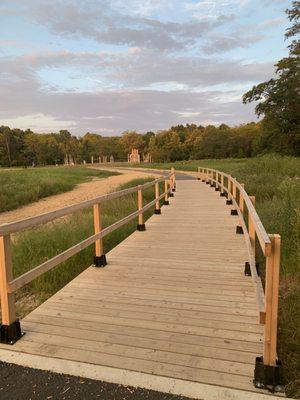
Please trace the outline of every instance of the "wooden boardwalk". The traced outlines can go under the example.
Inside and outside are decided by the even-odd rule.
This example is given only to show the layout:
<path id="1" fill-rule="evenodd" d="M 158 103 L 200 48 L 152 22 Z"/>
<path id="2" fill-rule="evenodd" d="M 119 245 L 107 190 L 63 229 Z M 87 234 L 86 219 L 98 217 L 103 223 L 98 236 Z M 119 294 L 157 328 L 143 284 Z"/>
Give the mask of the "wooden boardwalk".
<path id="1" fill-rule="evenodd" d="M 231 207 L 225 204 L 225 199 L 207 185 L 196 180 L 178 180 L 175 198 L 170 198 L 170 205 L 162 207 L 162 215 L 153 215 L 146 223 L 146 231 L 136 231 L 107 254 L 108 265 L 104 268 L 90 267 L 22 320 L 22 328 L 27 334 L 12 346 L 0 344 L 0 358 L 30 366 L 101 379 L 123 384 L 141 386 L 206 399 L 259 399 L 272 397 L 264 391 L 256 389 L 253 384 L 255 358 L 263 353 L 263 326 L 259 322 L 259 313 L 252 278 L 244 275 L 244 264 L 249 259 L 244 236 L 235 234 L 239 216 L 230 215 Z"/>

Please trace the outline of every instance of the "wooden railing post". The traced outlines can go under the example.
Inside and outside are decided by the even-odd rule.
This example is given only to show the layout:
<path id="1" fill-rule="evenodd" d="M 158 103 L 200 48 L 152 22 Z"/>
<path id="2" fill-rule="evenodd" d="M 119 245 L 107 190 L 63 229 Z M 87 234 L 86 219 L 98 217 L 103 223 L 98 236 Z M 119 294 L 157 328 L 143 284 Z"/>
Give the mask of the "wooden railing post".
<path id="1" fill-rule="evenodd" d="M 271 387 L 273 391 L 282 391 L 280 371 L 280 364 L 277 359 L 277 333 L 278 311 L 279 284 L 280 262 L 280 253 L 281 239 L 280 235 L 277 234 L 273 235 L 269 235 L 271 242 L 271 254 L 266 257 L 266 269 L 265 292 L 265 316 L 264 339 L 264 343 L 263 356 L 256 359 L 254 378 L 254 383 L 256 387 Z"/>
<path id="2" fill-rule="evenodd" d="M 248 211 L 248 231 L 253 255 L 255 261 L 256 255 L 256 237 L 255 228 L 253 223 L 251 214 Z M 255 196 L 249 196 L 249 197 L 255 207 Z"/>
<path id="3" fill-rule="evenodd" d="M 143 213 L 141 212 L 138 216 L 138 221 L 137 230 L 140 231 L 145 231 L 145 226 L 143 218 Z M 141 211 L 143 207 L 142 190 L 140 189 L 139 188 L 137 193 L 138 199 L 138 210 Z"/>
<path id="4" fill-rule="evenodd" d="M 175 192 L 176 190 L 176 181 L 175 168 L 173 168 L 171 169 L 172 173 L 172 180 L 173 184 L 172 188 L 172 192 Z"/>
<path id="5" fill-rule="evenodd" d="M 200 167 L 198 167 L 197 180 L 201 180 L 201 172 Z"/>
<path id="6" fill-rule="evenodd" d="M 216 180 L 215 191 L 220 191 L 219 178 L 219 174 L 220 173 L 216 172 Z"/>
<path id="7" fill-rule="evenodd" d="M 232 196 L 234 200 L 237 200 L 237 191 L 236 184 L 232 181 L 231 180 Z M 231 215 L 235 216 L 238 215 L 238 211 L 235 207 L 234 209 L 231 209 Z M 238 229 L 237 230 L 238 232 Z"/>
<path id="8" fill-rule="evenodd" d="M 159 182 L 155 182 L 155 197 L 156 201 L 155 205 L 155 209 L 154 213 L 159 215 L 160 213 L 161 215 L 161 211 L 159 201 Z"/>
<path id="9" fill-rule="evenodd" d="M 10 293 L 9 288 L 9 284 L 13 279 L 13 270 L 11 248 L 11 241 L 10 235 L 5 236 L 0 236 L 0 286 L 1 306 L 2 322 L 0 326 L 0 343 L 11 344 L 16 342 L 22 335 L 20 324 L 16 317 L 15 304 L 15 298 L 14 293 Z"/>
<path id="10" fill-rule="evenodd" d="M 103 240 L 102 238 L 95 240 L 95 251 L 94 262 L 94 266 L 99 267 L 103 267 L 107 265 L 106 255 L 104 254 L 103 245 Z M 93 206 L 94 228 L 94 233 L 96 234 L 101 232 L 102 228 L 102 227 L 101 204 L 99 203 Z"/>
<path id="11" fill-rule="evenodd" d="M 243 217 L 244 205 L 244 199 L 242 194 L 240 190 L 239 193 L 239 208 L 242 214 L 242 219 Z M 236 233 L 239 234 L 243 234 L 243 228 L 240 222 L 236 227 Z M 242 184 L 241 185 L 244 189 L 244 184 Z"/>
<path id="12" fill-rule="evenodd" d="M 221 191 L 220 195 L 221 197 L 225 197 L 224 182 L 224 175 L 225 174 L 221 173 Z"/>
<path id="13" fill-rule="evenodd" d="M 174 193 L 173 193 L 174 191 L 173 190 L 175 182 L 175 177 L 174 168 L 171 168 L 171 174 L 169 180 L 169 184 L 170 190 L 169 197 L 174 197 Z"/>
<path id="14" fill-rule="evenodd" d="M 165 194 L 164 203 L 162 204 L 166 205 L 169 205 L 168 194 L 168 181 L 166 178 L 164 182 L 164 188 Z"/>
<path id="15" fill-rule="evenodd" d="M 265 365 L 276 365 L 277 328 L 278 305 L 279 283 L 280 254 L 281 239 L 279 235 L 270 235 L 272 246 L 272 250 L 271 255 L 266 257 L 266 277 L 265 288 L 266 310 L 266 315 L 264 337 L 264 352 L 263 359 Z"/>

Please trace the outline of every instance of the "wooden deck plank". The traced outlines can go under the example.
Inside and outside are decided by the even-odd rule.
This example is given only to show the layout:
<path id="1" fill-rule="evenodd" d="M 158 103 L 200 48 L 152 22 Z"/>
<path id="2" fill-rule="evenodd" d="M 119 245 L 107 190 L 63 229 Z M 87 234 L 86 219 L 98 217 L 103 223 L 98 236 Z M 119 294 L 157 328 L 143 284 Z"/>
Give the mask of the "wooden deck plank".
<path id="1" fill-rule="evenodd" d="M 263 329 L 258 320 L 258 311 L 251 279 L 244 276 L 244 263 L 248 261 L 247 250 L 242 235 L 236 235 L 235 229 L 238 219 L 230 215 L 230 207 L 226 206 L 219 193 L 196 181 L 178 181 L 175 199 L 170 199 L 170 206 L 163 207 L 161 216 L 155 215 L 146 222 L 146 232 L 136 232 L 127 238 L 107 255 L 108 265 L 103 269 L 89 268 L 42 305 L 27 316 L 21 323 L 28 334 L 9 349 L 18 352 L 85 363 L 171 378 L 256 392 L 252 382 L 255 357 L 262 354 Z"/>

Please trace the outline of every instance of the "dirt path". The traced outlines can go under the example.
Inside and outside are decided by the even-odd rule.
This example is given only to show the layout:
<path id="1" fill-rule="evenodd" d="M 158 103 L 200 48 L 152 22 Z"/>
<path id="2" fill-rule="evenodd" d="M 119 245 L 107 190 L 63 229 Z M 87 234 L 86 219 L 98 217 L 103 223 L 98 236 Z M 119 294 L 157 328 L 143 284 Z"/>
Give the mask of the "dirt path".
<path id="1" fill-rule="evenodd" d="M 123 174 L 106 178 L 95 178 L 91 181 L 77 185 L 73 190 L 63 193 L 47 197 L 38 201 L 21 207 L 15 210 L 5 212 L 0 214 L 0 225 L 9 222 L 27 218 L 54 210 L 66 206 L 106 194 L 116 189 L 120 185 L 135 179 L 155 176 L 148 171 L 130 171 L 119 170 Z M 106 168 L 97 168 L 101 170 Z M 118 169 L 113 169 L 114 171 L 118 171 Z"/>

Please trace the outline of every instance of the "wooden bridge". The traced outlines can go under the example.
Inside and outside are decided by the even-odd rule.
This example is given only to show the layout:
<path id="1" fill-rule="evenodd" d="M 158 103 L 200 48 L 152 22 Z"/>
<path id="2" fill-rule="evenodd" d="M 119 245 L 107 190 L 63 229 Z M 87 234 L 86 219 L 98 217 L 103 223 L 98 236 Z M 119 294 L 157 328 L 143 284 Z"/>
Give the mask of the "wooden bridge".
<path id="1" fill-rule="evenodd" d="M 266 389 L 280 389 L 279 366 L 276 355 L 278 291 L 280 248 L 280 236 L 267 234 L 254 208 L 255 199 L 248 196 L 243 186 L 230 176 L 219 171 L 198 168 L 198 180 L 175 180 L 175 171 L 144 185 L 117 192 L 36 217 L 0 226 L 0 248 L 2 323 L 1 330 L 0 359 L 33 367 L 180 394 L 201 399 L 260 399 L 273 397 Z M 94 235 L 19 277 L 13 278 L 10 243 L 11 234 L 92 206 L 94 210 Z M 95 266 L 91 266 L 47 301 L 19 322 L 16 318 L 14 292 L 34 279 L 91 244 L 96 243 Z M 138 210 L 109 227 L 101 228 L 101 203 L 136 192 L 138 197 Z M 138 218 L 138 230 L 107 254 L 103 254 L 103 237 L 134 218 Z M 257 272 L 255 260 L 255 241 L 260 246 L 266 258 L 266 277 L 265 292 Z M 143 190 L 150 187 L 155 188 L 155 200 L 143 206 Z M 155 207 L 155 214 L 145 222 L 142 215 L 151 207 Z M 159 194 L 159 185 L 164 181 L 164 192 Z"/>

